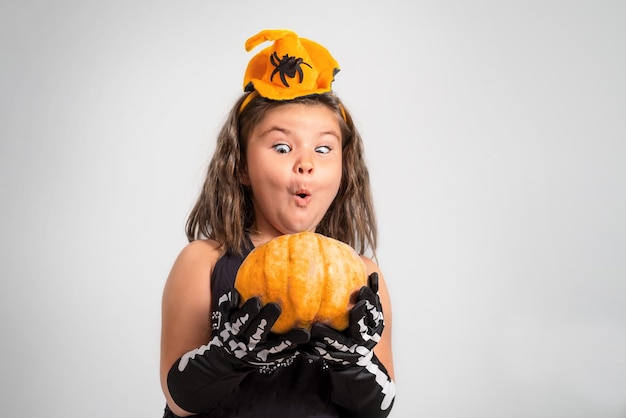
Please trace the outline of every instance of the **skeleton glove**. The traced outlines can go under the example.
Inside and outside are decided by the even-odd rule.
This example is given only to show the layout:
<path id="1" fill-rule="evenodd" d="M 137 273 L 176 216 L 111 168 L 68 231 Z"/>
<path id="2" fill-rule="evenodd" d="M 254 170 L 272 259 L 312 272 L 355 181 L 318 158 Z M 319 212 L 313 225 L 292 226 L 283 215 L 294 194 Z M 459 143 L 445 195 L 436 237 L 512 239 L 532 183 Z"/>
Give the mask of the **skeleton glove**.
<path id="1" fill-rule="evenodd" d="M 262 307 L 259 298 L 250 298 L 238 309 L 240 294 L 233 289 L 219 299 L 219 311 L 214 315 L 212 338 L 209 343 L 185 354 L 173 365 L 168 374 L 167 381 L 170 394 L 178 406 L 189 412 L 199 413 L 207 409 L 227 395 L 252 371 L 285 363 L 298 354 L 296 346 L 309 340 L 309 334 L 307 330 L 296 329 L 282 335 L 270 334 L 270 330 L 282 311 L 277 304 L 271 303 Z"/>
<path id="2" fill-rule="evenodd" d="M 333 388 L 332 397 L 333 401 L 357 417 L 386 418 L 390 412 L 395 396 L 395 385 L 385 368 L 372 351 L 380 339 L 384 328 L 384 321 L 382 307 L 378 294 L 378 273 L 373 273 L 368 277 L 369 285 L 362 287 L 358 293 L 356 302 L 349 314 L 349 328 L 343 333 L 322 324 L 315 324 L 311 331 L 311 342 L 315 355 L 322 359 L 329 371 Z"/>
<path id="3" fill-rule="evenodd" d="M 223 349 L 235 359 L 246 365 L 259 367 L 276 365 L 285 361 L 295 354 L 297 345 L 309 340 L 309 332 L 303 329 L 295 329 L 285 334 L 278 335 L 270 332 L 271 328 L 277 320 L 281 312 L 279 305 L 275 303 L 270 303 L 262 307 L 259 298 L 251 298 L 245 302 L 243 306 L 230 317 L 226 316 L 226 320 L 222 319 L 223 323 L 214 339 L 222 345 Z M 229 293 L 230 299 L 219 304 L 224 319 L 224 312 L 229 312 L 237 307 L 239 300 L 239 293 L 234 289 Z"/>

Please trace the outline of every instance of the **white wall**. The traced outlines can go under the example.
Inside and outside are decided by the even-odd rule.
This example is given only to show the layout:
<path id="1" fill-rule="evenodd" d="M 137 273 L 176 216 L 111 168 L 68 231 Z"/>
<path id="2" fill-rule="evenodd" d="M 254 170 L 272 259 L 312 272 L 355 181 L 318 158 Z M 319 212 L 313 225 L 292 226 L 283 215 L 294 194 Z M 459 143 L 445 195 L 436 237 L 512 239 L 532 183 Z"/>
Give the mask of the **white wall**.
<path id="1" fill-rule="evenodd" d="M 184 243 L 183 222 L 196 196 L 217 130 L 240 90 L 248 55 L 242 44 L 260 29 L 286 27 L 327 46 L 342 66 L 334 87 L 353 112 L 366 141 L 381 230 L 380 262 L 392 292 L 398 396 L 392 417 L 561 418 L 614 418 L 626 416 L 626 198 L 626 55 L 625 3 L 617 1 L 558 2 L 420 1 L 215 2 L 205 1 L 11 1 L 0 4 L 0 259 L 0 391 L 3 410 L 12 416 L 160 416 L 163 405 L 158 379 L 160 296 L 170 265 Z"/>

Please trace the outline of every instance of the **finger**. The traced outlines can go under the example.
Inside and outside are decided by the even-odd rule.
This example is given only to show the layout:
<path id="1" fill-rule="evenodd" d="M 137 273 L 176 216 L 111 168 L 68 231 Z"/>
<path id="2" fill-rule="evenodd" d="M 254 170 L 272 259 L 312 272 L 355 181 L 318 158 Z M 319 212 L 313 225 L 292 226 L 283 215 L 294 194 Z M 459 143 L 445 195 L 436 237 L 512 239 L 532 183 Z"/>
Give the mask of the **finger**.
<path id="1" fill-rule="evenodd" d="M 368 277 L 368 284 L 374 293 L 378 293 L 379 286 L 379 282 L 378 273 L 376 272 L 372 272 Z"/>
<path id="2" fill-rule="evenodd" d="M 275 324 L 279 317 L 282 311 L 281 307 L 277 303 L 271 302 L 263 306 L 261 310 L 257 316 L 256 320 L 261 321 L 265 321 L 269 330 Z"/>
<path id="3" fill-rule="evenodd" d="M 310 340 L 311 336 L 310 332 L 306 329 L 300 328 L 295 328 L 280 337 L 288 341 L 293 345 L 297 345 L 306 343 Z"/>
<path id="4" fill-rule="evenodd" d="M 374 291 L 369 287 L 368 286 L 364 286 L 359 289 L 356 299 L 358 301 L 366 299 L 371 301 L 372 302 L 376 300 L 376 295 Z"/>
<path id="5" fill-rule="evenodd" d="M 331 364 L 338 365 L 348 365 L 355 362 L 354 355 L 346 355 L 346 354 L 331 350 L 327 350 L 326 347 L 317 347 L 317 346 L 313 348 L 315 353 L 311 358 L 320 358 Z"/>
<path id="6" fill-rule="evenodd" d="M 343 346 L 343 345 L 347 346 L 351 344 L 350 338 L 346 336 L 342 333 L 324 324 L 317 323 L 312 326 L 311 331 L 311 340 L 315 345 L 320 346 L 324 346 L 336 343 Z"/>
<path id="7" fill-rule="evenodd" d="M 319 355 L 323 359 L 334 364 L 355 364 L 362 355 L 361 352 L 367 354 L 368 350 L 366 347 L 356 345 L 348 346 L 333 342 L 335 343 L 324 346 L 315 346 L 314 349 Z"/>
<path id="8" fill-rule="evenodd" d="M 309 340 L 309 331 L 302 329 L 295 329 L 283 334 L 270 334 L 265 345 L 272 353 L 278 353 L 285 350 L 297 347 L 297 345 L 301 344 Z"/>
<path id="9" fill-rule="evenodd" d="M 376 323 L 378 318 L 382 316 L 382 307 L 380 303 L 380 300 L 377 295 L 369 287 L 363 286 L 359 291 L 357 295 L 357 301 L 350 312 L 350 322 L 359 321 L 360 317 L 369 314 L 365 319 L 365 323 L 369 326 Z"/>
<path id="10" fill-rule="evenodd" d="M 308 341 L 310 335 L 308 331 L 304 329 L 294 329 L 284 334 L 271 334 L 267 342 L 257 354 L 258 358 L 264 361 L 268 361 L 282 360 L 291 354 L 295 353 L 298 345 L 304 342 Z"/>
<path id="11" fill-rule="evenodd" d="M 234 288 L 232 288 L 230 292 L 230 309 L 235 308 L 239 306 L 240 300 L 240 293 Z"/>
<path id="12" fill-rule="evenodd" d="M 221 312 L 226 313 L 230 311 L 231 303 L 231 299 L 233 296 L 231 292 L 227 292 L 227 293 L 221 295 L 218 300 L 218 307 Z"/>
<path id="13" fill-rule="evenodd" d="M 324 324 L 318 323 L 316 323 L 312 325 L 310 333 L 312 339 L 318 339 L 323 338 L 326 336 L 339 332 L 335 330 Z"/>
<path id="14" fill-rule="evenodd" d="M 384 322 L 382 314 L 372 303 L 369 297 L 358 301 L 350 312 L 349 328 L 351 337 L 356 341 L 370 348 L 377 344 L 381 337 L 382 332 L 384 328 Z"/>
<path id="15" fill-rule="evenodd" d="M 233 332 L 233 334 L 237 335 L 245 332 L 248 328 L 252 319 L 256 318 L 261 309 L 261 303 L 259 297 L 255 297 L 249 299 L 243 304 L 241 308 L 235 311 L 232 315 L 230 320 Z"/>
<path id="16" fill-rule="evenodd" d="M 275 303 L 269 303 L 261 308 L 257 315 L 251 319 L 246 331 L 246 336 L 248 340 L 248 345 L 250 349 L 254 349 L 259 343 L 265 342 L 268 334 L 280 315 L 281 309 L 279 305 Z"/>
<path id="17" fill-rule="evenodd" d="M 349 316 L 349 327 L 350 333 L 353 338 L 357 338 L 361 339 L 361 334 L 366 333 L 368 329 L 367 306 L 367 300 L 362 299 L 357 302 L 350 311 Z"/>
<path id="18" fill-rule="evenodd" d="M 368 309 L 372 317 L 371 320 L 377 323 L 377 318 L 382 315 L 382 306 L 379 299 L 378 295 L 373 292 L 369 287 L 363 286 L 359 291 L 357 295 L 357 303 L 361 301 L 367 302 Z"/>

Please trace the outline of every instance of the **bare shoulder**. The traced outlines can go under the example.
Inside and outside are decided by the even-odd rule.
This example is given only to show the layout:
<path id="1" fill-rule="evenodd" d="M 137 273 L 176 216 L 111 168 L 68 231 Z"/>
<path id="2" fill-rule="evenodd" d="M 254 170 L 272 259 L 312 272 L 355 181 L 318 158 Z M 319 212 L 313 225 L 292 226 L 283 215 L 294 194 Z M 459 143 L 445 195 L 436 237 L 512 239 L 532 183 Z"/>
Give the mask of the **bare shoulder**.
<path id="1" fill-rule="evenodd" d="M 200 239 L 202 240 L 195 240 L 187 244 L 180 252 L 174 265 L 191 263 L 194 264 L 215 264 L 216 261 L 222 253 L 222 248 L 215 240 Z"/>
<path id="2" fill-rule="evenodd" d="M 378 266 L 373 260 L 368 257 L 364 255 L 359 256 L 365 264 L 368 274 L 370 274 L 374 272 L 376 272 L 380 274 L 380 270 Z"/>
<path id="3" fill-rule="evenodd" d="M 214 265 L 222 252 L 221 248 L 217 242 L 210 240 L 195 240 L 185 246 L 178 255 L 173 265 L 169 275 L 167 284 L 183 280 L 189 282 L 197 278 L 210 276 Z"/>

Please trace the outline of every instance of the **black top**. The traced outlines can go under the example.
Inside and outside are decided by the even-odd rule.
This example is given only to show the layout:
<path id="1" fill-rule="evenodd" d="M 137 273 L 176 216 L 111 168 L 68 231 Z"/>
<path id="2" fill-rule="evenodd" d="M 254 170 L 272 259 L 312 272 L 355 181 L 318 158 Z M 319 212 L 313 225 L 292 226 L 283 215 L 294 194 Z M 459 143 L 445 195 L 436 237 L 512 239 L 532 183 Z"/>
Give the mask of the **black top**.
<path id="1" fill-rule="evenodd" d="M 321 363 L 299 355 L 286 367 L 260 369 L 249 374 L 233 392 L 207 412 L 199 416 L 212 418 L 231 417 L 245 418 L 249 417 L 260 418 L 301 418 L 312 417 L 319 418 L 342 417 L 341 409 L 330 401 L 331 388 L 328 373 L 322 369 Z M 242 256 L 228 252 L 219 259 L 214 267 L 211 279 L 212 305 L 212 312 L 217 312 L 217 302 L 219 297 L 233 288 L 237 272 L 243 260 L 254 247 L 249 240 Z"/>

